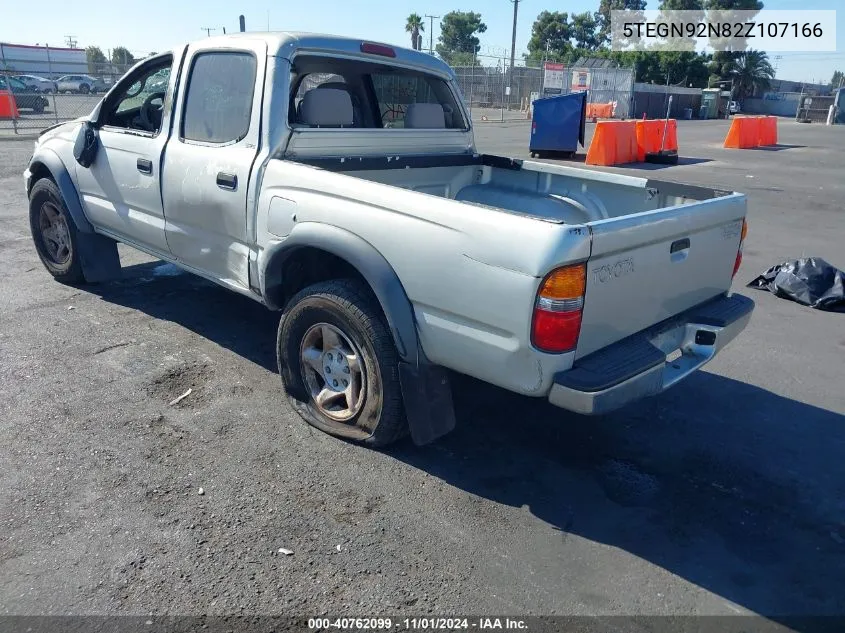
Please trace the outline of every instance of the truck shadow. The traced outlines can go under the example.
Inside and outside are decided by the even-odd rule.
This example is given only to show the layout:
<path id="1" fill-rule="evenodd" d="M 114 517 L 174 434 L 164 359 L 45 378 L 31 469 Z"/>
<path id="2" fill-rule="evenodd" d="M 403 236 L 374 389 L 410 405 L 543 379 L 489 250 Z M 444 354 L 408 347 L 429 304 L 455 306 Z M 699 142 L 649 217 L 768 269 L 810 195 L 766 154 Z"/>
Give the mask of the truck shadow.
<path id="1" fill-rule="evenodd" d="M 455 377 L 454 388 L 458 428 L 427 451 L 406 444 L 391 452 L 395 457 L 472 494 L 516 508 L 528 507 L 534 516 L 563 532 L 624 550 L 751 611 L 768 615 L 845 615 L 845 468 L 842 457 L 845 444 L 845 416 L 792 400 L 742 382 L 701 371 L 664 394 L 606 416 L 591 418 L 566 413 L 540 400 L 518 396 L 465 377 Z"/>
<path id="2" fill-rule="evenodd" d="M 255 301 L 222 288 L 207 280 L 185 272 L 171 264 L 156 261 L 122 267 L 122 279 L 102 284 L 87 286 L 86 290 L 109 302 L 138 310 L 156 318 L 174 322 L 222 346 L 270 371 L 277 372 L 275 351 L 277 330 L 280 314 L 269 310 Z"/>
<path id="3" fill-rule="evenodd" d="M 702 370 L 668 392 L 604 417 L 589 418 L 568 414 L 540 400 L 519 396 L 463 376 L 454 376 L 453 389 L 457 419 L 456 431 L 424 449 L 404 442 L 386 452 L 384 459 L 397 459 L 470 494 L 516 508 L 528 507 L 535 518 L 562 532 L 561 549 L 548 554 L 560 559 L 567 534 L 624 550 L 746 609 L 768 615 L 845 615 L 845 416 Z M 279 316 L 257 303 L 157 261 L 124 268 L 124 279 L 88 288 L 103 299 L 178 324 L 275 373 L 275 334 Z"/>

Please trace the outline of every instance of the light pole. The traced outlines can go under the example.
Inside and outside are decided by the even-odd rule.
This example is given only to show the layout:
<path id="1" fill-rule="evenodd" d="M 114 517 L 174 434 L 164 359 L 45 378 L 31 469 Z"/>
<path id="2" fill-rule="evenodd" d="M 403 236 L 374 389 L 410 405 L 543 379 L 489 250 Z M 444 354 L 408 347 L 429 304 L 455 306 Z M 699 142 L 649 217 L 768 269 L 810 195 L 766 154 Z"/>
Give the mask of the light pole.
<path id="1" fill-rule="evenodd" d="M 438 16 L 426 14 L 425 17 L 430 18 L 430 42 L 429 53 L 433 55 L 433 19 L 438 19 L 442 16 Z"/>
<path id="2" fill-rule="evenodd" d="M 514 4 L 513 18 L 510 63 L 508 84 L 509 94 L 512 90 L 515 58 L 515 52 L 516 36 L 518 16 L 518 7 L 520 0 L 509 0 Z M 510 95 L 508 95 L 508 106 L 510 103 Z"/>

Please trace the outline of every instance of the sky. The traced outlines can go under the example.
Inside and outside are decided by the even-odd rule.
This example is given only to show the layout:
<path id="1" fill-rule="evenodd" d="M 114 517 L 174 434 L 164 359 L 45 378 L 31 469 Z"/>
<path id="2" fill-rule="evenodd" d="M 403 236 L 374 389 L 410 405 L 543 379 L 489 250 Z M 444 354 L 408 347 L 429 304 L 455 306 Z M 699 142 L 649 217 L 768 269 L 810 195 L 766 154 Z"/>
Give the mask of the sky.
<path id="1" fill-rule="evenodd" d="M 0 42 L 63 46 L 67 35 L 73 35 L 79 47 L 97 45 L 105 52 L 117 46 L 124 46 L 137 55 L 166 50 L 180 44 L 207 36 L 204 27 L 215 29 L 212 34 L 238 31 L 238 14 L 245 14 L 247 30 L 274 30 L 294 30 L 336 34 L 410 46 L 410 37 L 404 30 L 406 18 L 411 12 L 440 16 L 452 10 L 479 11 L 488 28 L 481 36 L 481 55 L 509 56 L 514 4 L 509 0 L 336 0 L 295 1 L 243 0 L 237 3 L 223 0 L 146 0 L 139 2 L 96 3 L 98 11 L 87 11 L 69 0 L 38 0 L 35 13 L 23 10 L 27 5 L 17 0 L 0 0 Z M 845 70 L 845 2 L 841 0 L 763 0 L 766 9 L 837 9 L 837 52 L 782 53 L 780 59 L 771 58 L 780 79 L 827 83 L 836 69 Z M 565 3 L 546 0 L 520 0 L 517 33 L 517 59 L 526 52 L 532 24 L 538 13 L 544 10 L 578 13 L 597 10 L 599 0 L 571 0 Z M 430 21 L 425 17 L 424 48 L 429 47 Z M 439 33 L 439 20 L 435 18 L 433 32 L 435 46 Z M 658 0 L 649 0 L 647 8 L 657 8 Z"/>

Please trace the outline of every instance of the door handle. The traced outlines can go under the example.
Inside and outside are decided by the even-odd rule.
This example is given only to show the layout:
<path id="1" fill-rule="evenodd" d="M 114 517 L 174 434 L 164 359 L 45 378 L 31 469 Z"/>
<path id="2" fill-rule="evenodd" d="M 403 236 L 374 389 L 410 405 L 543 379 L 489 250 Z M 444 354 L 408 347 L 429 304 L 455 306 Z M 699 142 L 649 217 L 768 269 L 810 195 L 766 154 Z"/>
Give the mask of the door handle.
<path id="1" fill-rule="evenodd" d="M 222 189 L 235 191 L 237 188 L 237 175 L 224 172 L 218 172 L 216 178 L 216 182 L 218 186 Z"/>
<path id="2" fill-rule="evenodd" d="M 138 158 L 136 163 L 138 171 L 145 174 L 152 174 L 153 166 L 152 161 L 144 158 Z"/>
<path id="3" fill-rule="evenodd" d="M 670 255 L 690 248 L 691 243 L 688 237 L 674 241 L 670 247 Z"/>
<path id="4" fill-rule="evenodd" d="M 677 263 L 686 260 L 689 254 L 691 243 L 689 238 L 683 238 L 673 242 L 670 247 L 670 261 Z"/>

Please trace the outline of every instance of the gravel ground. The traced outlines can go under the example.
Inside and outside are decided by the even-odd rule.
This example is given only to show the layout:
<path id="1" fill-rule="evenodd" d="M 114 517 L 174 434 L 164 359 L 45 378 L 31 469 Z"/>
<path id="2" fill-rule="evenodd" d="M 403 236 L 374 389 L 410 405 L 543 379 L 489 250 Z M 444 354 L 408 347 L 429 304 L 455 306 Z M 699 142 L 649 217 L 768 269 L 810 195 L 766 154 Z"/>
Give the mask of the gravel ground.
<path id="1" fill-rule="evenodd" d="M 845 614 L 845 315 L 818 312 L 749 289 L 758 306 L 748 330 L 705 369 L 666 393 L 603 418 L 584 418 L 457 376 L 454 385 L 459 428 L 441 441 L 423 449 L 406 442 L 386 452 L 363 449 L 311 430 L 287 406 L 273 365 L 277 317 L 251 301 L 124 248 L 122 281 L 73 289 L 54 282 L 38 262 L 29 235 L 21 174 L 33 143 L 0 140 L 0 532 L 0 614 L 484 614 Z M 738 189 L 749 194 L 751 230 L 739 279 L 744 282 L 783 258 L 814 254 L 845 268 L 845 182 L 845 129 L 781 124 L 782 151 L 723 151 L 724 122 L 684 123 L 679 128 L 684 164 L 648 176 Z M 528 125 L 479 126 L 478 143 L 484 151 L 526 156 Z M 168 403 L 191 388 L 191 394 L 173 406 Z"/>

